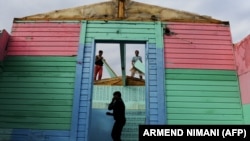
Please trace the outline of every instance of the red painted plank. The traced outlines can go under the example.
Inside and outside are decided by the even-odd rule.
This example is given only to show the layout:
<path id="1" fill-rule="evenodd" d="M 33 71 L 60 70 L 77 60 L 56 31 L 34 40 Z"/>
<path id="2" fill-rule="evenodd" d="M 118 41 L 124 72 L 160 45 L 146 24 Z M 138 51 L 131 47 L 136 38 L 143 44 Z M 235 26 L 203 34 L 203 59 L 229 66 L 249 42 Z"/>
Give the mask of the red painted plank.
<path id="1" fill-rule="evenodd" d="M 12 36 L 11 36 L 8 48 L 8 55 L 44 55 L 42 56 L 51 55 L 56 55 L 61 56 L 70 55 L 68 56 L 76 55 L 77 53 L 78 46 L 79 42 L 80 30 L 80 23 L 64 23 L 47 22 L 41 23 L 37 22 L 39 23 L 16 23 L 13 25 Z"/>
<path id="2" fill-rule="evenodd" d="M 216 31 L 212 30 L 203 30 L 202 32 L 199 30 L 191 30 L 175 29 L 171 28 L 171 32 L 178 33 L 180 35 L 184 34 L 185 35 L 208 35 L 223 36 L 227 36 L 231 35 L 230 31 L 226 31 L 222 30 L 217 31 L 215 30 Z"/>
<path id="3" fill-rule="evenodd" d="M 193 59 L 191 58 L 196 59 L 215 59 L 219 60 L 221 59 L 230 60 L 234 60 L 234 57 L 231 55 L 222 55 L 206 54 L 194 54 L 196 55 L 192 54 L 180 54 L 173 53 L 169 54 L 165 54 L 165 57 L 167 60 L 171 58 L 181 58 L 185 59 L 185 58 L 189 59 L 187 58 Z"/>
<path id="4" fill-rule="evenodd" d="M 17 52 L 7 52 L 7 55 L 18 56 L 27 55 L 27 56 L 31 55 L 40 56 L 76 56 L 77 54 L 74 50 L 73 52 L 65 51 L 67 52 L 61 51 L 62 52 L 54 51 L 48 52 L 46 51 L 42 52 L 44 51 L 40 51 L 34 52 L 35 51 L 29 52 L 30 51 L 24 52 L 20 52 L 21 51 Z"/>
<path id="5" fill-rule="evenodd" d="M 31 47 L 25 46 L 23 47 L 13 47 L 9 49 L 8 48 L 8 52 L 13 51 L 13 52 L 18 51 L 30 51 L 28 52 L 35 51 L 56 51 L 60 50 L 65 51 L 73 51 L 77 52 L 77 48 L 75 46 L 61 47 L 47 47 L 49 46 L 43 47 Z"/>
<path id="6" fill-rule="evenodd" d="M 6 49 L 9 37 L 9 33 L 5 30 L 2 30 L 0 33 L 0 61 L 3 61 L 5 57 L 6 53 Z"/>
<path id="7" fill-rule="evenodd" d="M 36 41 L 41 42 L 45 41 L 50 42 L 64 42 L 73 41 L 78 42 L 79 40 L 79 38 L 73 37 L 29 37 L 31 36 L 25 37 L 18 37 L 20 36 L 12 37 L 11 35 L 10 40 L 10 42 L 27 41 L 27 42 L 32 41 Z"/>
<path id="8" fill-rule="evenodd" d="M 14 32 L 13 31 L 12 36 L 30 36 L 35 37 L 33 36 L 42 37 L 79 37 L 79 33 L 77 32 L 55 32 L 57 31 L 51 32 L 42 32 L 36 31 L 38 32 Z"/>
<path id="9" fill-rule="evenodd" d="M 168 48 L 164 50 L 165 54 L 176 53 L 178 53 L 183 54 L 181 53 L 188 54 L 194 54 L 192 55 L 199 54 L 218 54 L 229 55 L 233 56 L 233 51 L 231 50 L 219 50 L 213 49 L 215 50 L 209 49 L 174 49 L 172 48 L 168 49 Z"/>
<path id="10" fill-rule="evenodd" d="M 62 28 L 68 27 L 75 28 L 80 28 L 81 23 L 80 22 L 78 23 L 72 23 L 56 22 L 33 22 L 35 23 L 29 22 L 31 23 L 26 22 L 24 23 L 13 23 L 13 26 L 11 27 L 16 28 L 21 28 L 23 27 L 28 28 L 32 28 L 36 27 L 40 28 L 47 27 Z"/>
<path id="11" fill-rule="evenodd" d="M 25 27 L 22 27 L 18 28 L 12 28 L 12 33 L 15 32 L 49 32 L 53 31 L 60 32 L 77 32 L 79 31 L 79 27 L 74 27 L 76 28 L 68 27 L 60 28 L 56 27 L 58 28 L 54 27 L 43 27 L 37 28 L 39 27 L 29 28 Z"/>
<path id="12" fill-rule="evenodd" d="M 230 30 L 228 25 L 216 24 L 191 23 L 190 23 L 170 23 L 166 26 L 170 29 L 170 31 L 176 33 L 168 36 L 166 34 L 164 37 L 164 45 L 165 67 L 172 68 L 179 68 L 216 69 L 225 69 L 233 70 L 236 68 L 233 55 L 233 49 L 231 37 Z"/>
<path id="13" fill-rule="evenodd" d="M 165 46 L 167 46 L 167 48 L 178 48 L 193 49 L 216 49 L 221 50 L 219 49 L 224 50 L 231 50 L 233 49 L 228 47 L 230 46 L 226 45 L 222 44 L 223 45 L 219 45 L 203 44 L 193 44 L 179 43 L 175 43 L 169 44 L 165 43 Z"/>
<path id="14" fill-rule="evenodd" d="M 186 40 L 193 39 L 198 40 L 196 39 L 205 40 L 220 40 L 231 41 L 231 40 L 230 36 L 225 35 L 221 36 L 223 35 L 216 35 L 212 34 L 214 35 L 200 34 L 181 34 L 179 33 L 178 35 L 174 35 L 170 36 L 170 39 L 175 39 Z M 164 35 L 167 37 L 164 37 L 168 39 L 168 36 Z"/>
<path id="15" fill-rule="evenodd" d="M 29 47 L 44 46 L 48 47 L 46 46 L 56 46 L 61 47 L 74 46 L 74 47 L 79 45 L 77 44 L 79 43 L 71 41 L 65 42 L 60 42 L 56 41 L 52 42 L 38 42 L 30 41 L 28 42 L 24 41 L 20 42 L 20 41 L 18 42 L 10 42 L 9 44 L 10 48 L 11 46 L 20 47 L 27 46 Z"/>
<path id="16" fill-rule="evenodd" d="M 249 88 L 250 84 L 250 80 L 249 82 L 250 78 L 250 72 L 249 72 L 245 74 L 243 74 L 239 77 L 239 81 L 241 93 L 242 104 L 250 104 L 250 86 Z"/>
<path id="17" fill-rule="evenodd" d="M 237 72 L 239 76 L 239 81 L 241 93 L 242 104 L 250 104 L 250 80 L 249 82 L 250 78 L 250 35 L 249 35 L 243 39 L 243 40 L 236 44 L 235 45 L 234 52 L 235 50 L 235 57 L 237 68 Z"/>
<path id="18" fill-rule="evenodd" d="M 168 44 L 173 43 L 180 43 L 195 44 L 205 44 L 209 45 L 207 44 L 214 45 L 228 45 L 232 47 L 232 42 L 229 40 L 214 40 L 198 39 L 188 39 L 172 38 L 165 38 L 165 41 L 164 42 Z"/>

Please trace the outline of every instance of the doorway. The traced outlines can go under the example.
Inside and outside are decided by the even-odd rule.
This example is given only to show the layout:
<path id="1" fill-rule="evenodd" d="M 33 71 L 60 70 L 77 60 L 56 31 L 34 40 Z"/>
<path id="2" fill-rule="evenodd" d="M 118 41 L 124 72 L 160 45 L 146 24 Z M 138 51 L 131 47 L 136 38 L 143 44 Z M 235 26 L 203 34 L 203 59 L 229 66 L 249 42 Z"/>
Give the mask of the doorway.
<path id="1" fill-rule="evenodd" d="M 92 102 L 90 116 L 90 124 L 89 137 L 90 141 L 102 140 L 105 139 L 105 141 L 112 141 L 111 134 L 112 129 L 114 121 L 112 116 L 108 116 L 104 113 L 108 112 L 107 107 L 111 100 L 114 91 L 120 91 L 126 107 L 126 116 L 127 122 L 123 129 L 122 136 L 122 140 L 130 141 L 134 141 L 138 140 L 138 130 L 139 124 L 145 124 L 146 112 L 146 98 L 145 85 L 146 79 L 143 75 L 143 81 L 139 80 L 139 75 L 135 74 L 135 77 L 132 81 L 130 77 L 131 73 L 130 70 L 132 65 L 131 64 L 132 57 L 135 55 L 135 50 L 139 50 L 141 58 L 146 67 L 146 50 L 145 52 L 146 44 L 144 43 L 128 43 L 124 42 L 120 43 L 105 43 L 99 42 L 95 44 L 95 57 L 99 50 L 103 50 L 103 56 L 108 65 L 112 70 L 116 76 L 115 78 L 114 75 L 110 75 L 110 73 L 104 66 L 103 71 L 103 75 L 102 80 L 95 81 L 93 85 Z M 126 84 L 121 83 L 117 83 L 118 79 L 120 82 L 125 76 L 126 80 Z M 124 56 L 124 60 L 121 59 L 121 56 Z M 125 48 L 122 52 L 121 49 L 124 47 Z M 122 68 L 125 67 L 123 72 Z"/>

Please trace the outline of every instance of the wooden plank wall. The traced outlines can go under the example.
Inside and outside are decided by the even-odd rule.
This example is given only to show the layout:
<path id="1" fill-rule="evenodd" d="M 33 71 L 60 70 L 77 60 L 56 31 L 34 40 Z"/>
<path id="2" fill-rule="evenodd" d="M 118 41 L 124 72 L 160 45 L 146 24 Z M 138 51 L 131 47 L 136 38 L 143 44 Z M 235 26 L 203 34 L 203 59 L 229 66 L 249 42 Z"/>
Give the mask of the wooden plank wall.
<path id="1" fill-rule="evenodd" d="M 5 30 L 1 30 L 0 33 L 0 66 L 2 61 L 3 61 L 6 54 L 7 45 L 9 37 L 9 33 Z M 1 70 L 1 65 L 0 68 Z"/>
<path id="2" fill-rule="evenodd" d="M 33 55 L 40 56 L 44 55 L 49 56 L 47 55 L 56 56 L 70 56 L 77 55 L 78 45 L 79 39 L 80 23 L 69 23 L 55 22 L 35 23 L 31 22 L 29 23 L 14 23 L 12 28 L 11 37 L 9 43 L 7 55 Z"/>
<path id="3" fill-rule="evenodd" d="M 182 23 L 170 23 L 165 26 L 171 30 L 171 35 L 164 35 L 164 41 L 165 47 L 164 52 L 166 80 L 166 88 L 167 118 L 167 123 L 170 124 L 243 124 L 242 109 L 239 88 L 236 67 L 233 54 L 230 30 L 229 25 L 219 24 Z"/>
<path id="4" fill-rule="evenodd" d="M 244 120 L 246 124 L 249 124 L 250 122 L 250 86 L 249 88 L 250 82 L 250 35 L 249 35 L 246 37 L 241 41 L 235 44 L 234 52 L 235 54 L 236 63 L 239 80 L 239 82 L 241 90 L 241 95 L 244 113 Z"/>
<path id="5" fill-rule="evenodd" d="M 4 71 L 0 76 L 0 129 L 0 140 L 7 138 L 11 141 L 24 140 L 22 141 L 33 140 L 53 140 L 68 141 L 70 137 L 70 132 L 74 89 L 76 62 L 76 58 L 80 32 L 80 26 L 79 22 L 30 22 L 18 22 L 13 24 L 12 31 L 8 46 L 7 55 L 5 62 Z"/>
<path id="6" fill-rule="evenodd" d="M 164 102 L 164 92 L 163 85 L 156 85 L 159 84 L 163 84 L 164 80 L 162 76 L 164 75 L 163 60 L 163 45 L 162 28 L 160 22 L 150 22 L 146 23 L 134 22 L 108 21 L 110 22 L 102 21 L 89 21 L 82 23 L 82 28 L 80 40 L 80 46 L 78 54 L 77 63 L 77 70 L 78 77 L 76 79 L 78 86 L 76 86 L 75 97 L 78 97 L 79 101 L 74 102 L 75 106 L 73 112 L 76 123 L 72 128 L 72 134 L 76 133 L 73 138 L 77 137 L 77 140 L 88 140 L 88 132 L 89 127 L 90 119 L 89 111 L 91 110 L 91 99 L 93 79 L 89 76 L 93 76 L 93 57 L 95 56 L 94 41 L 97 40 L 104 40 L 113 42 L 122 41 L 143 41 L 148 44 L 146 50 L 148 58 L 147 57 L 146 63 L 148 66 L 146 77 L 147 81 L 146 85 L 147 105 L 147 123 L 156 124 L 165 123 L 165 114 L 161 111 L 164 111 L 165 106 L 163 106 Z M 163 64 L 158 67 L 157 67 L 158 64 Z M 162 38 L 161 42 L 156 42 L 160 40 Z"/>

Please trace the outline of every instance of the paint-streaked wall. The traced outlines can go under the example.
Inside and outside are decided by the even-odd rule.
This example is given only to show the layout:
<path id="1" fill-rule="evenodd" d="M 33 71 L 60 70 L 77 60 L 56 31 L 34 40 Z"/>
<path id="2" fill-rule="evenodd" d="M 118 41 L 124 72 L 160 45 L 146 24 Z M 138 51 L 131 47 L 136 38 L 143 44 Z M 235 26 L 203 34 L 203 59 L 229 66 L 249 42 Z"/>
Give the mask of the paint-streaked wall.
<path id="1" fill-rule="evenodd" d="M 80 33 L 80 23 L 76 22 L 36 22 L 38 23 L 30 22 L 21 22 L 19 23 L 14 23 L 12 28 L 11 37 L 9 42 L 7 55 L 26 55 L 33 56 L 31 55 L 40 56 L 72 56 L 77 55 L 78 45 Z"/>
<path id="2" fill-rule="evenodd" d="M 236 63 L 238 76 L 239 77 L 239 81 L 241 92 L 241 96 L 244 112 L 244 120 L 246 124 L 249 124 L 250 122 L 250 86 L 249 88 L 250 82 L 250 35 L 249 35 L 246 37 L 241 41 L 235 44 L 235 46 L 234 50 Z"/>
<path id="3" fill-rule="evenodd" d="M 5 30 L 1 30 L 0 33 L 0 64 L 2 62 L 6 54 L 6 50 L 9 37 L 9 33 Z M 0 69 L 1 71 L 1 67 Z"/>
<path id="4" fill-rule="evenodd" d="M 234 61 L 230 31 L 229 25 L 219 24 L 180 23 L 167 23 L 166 27 L 170 29 L 170 35 L 165 35 L 164 38 L 165 47 L 164 52 L 166 80 L 165 84 L 166 86 L 165 95 L 166 93 L 167 123 L 170 124 L 243 124 L 243 116 L 236 67 Z"/>

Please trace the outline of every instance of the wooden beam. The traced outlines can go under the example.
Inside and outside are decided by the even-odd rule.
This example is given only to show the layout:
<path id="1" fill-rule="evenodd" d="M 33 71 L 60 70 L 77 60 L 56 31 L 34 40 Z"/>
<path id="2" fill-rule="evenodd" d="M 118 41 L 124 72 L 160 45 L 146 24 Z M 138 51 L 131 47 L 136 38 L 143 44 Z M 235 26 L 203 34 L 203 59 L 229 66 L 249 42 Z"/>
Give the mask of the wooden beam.
<path id="1" fill-rule="evenodd" d="M 125 18 L 125 0 L 118 0 L 118 18 Z"/>

